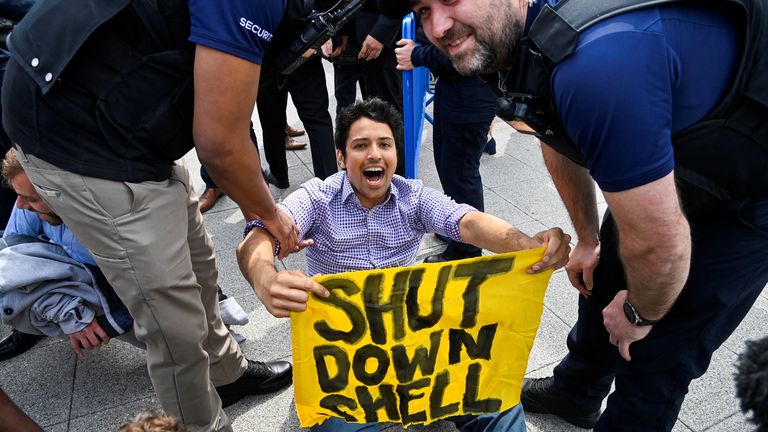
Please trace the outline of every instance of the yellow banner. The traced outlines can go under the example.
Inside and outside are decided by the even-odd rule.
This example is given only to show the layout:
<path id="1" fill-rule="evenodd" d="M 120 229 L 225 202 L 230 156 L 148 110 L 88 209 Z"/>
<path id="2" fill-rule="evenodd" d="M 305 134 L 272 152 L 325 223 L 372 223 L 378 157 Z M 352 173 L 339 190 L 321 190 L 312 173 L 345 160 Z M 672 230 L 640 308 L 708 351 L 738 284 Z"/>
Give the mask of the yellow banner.
<path id="1" fill-rule="evenodd" d="M 451 262 L 320 276 L 315 278 L 332 293 L 328 299 L 312 295 L 305 311 L 291 315 L 294 373 L 295 401 L 301 426 L 308 427 L 320 423 L 330 416 L 340 417 L 352 423 L 380 422 L 429 423 L 441 418 L 467 413 L 475 414 L 502 411 L 519 403 L 522 381 L 543 310 L 544 295 L 552 270 L 530 276 L 526 271 L 543 256 L 544 248 Z"/>

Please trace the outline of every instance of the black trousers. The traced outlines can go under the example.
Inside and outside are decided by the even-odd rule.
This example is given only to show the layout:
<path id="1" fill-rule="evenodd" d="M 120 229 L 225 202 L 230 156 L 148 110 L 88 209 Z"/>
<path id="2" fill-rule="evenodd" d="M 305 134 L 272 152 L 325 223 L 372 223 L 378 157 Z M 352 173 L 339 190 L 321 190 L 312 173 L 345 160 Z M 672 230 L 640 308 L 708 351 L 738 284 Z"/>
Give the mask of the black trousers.
<path id="1" fill-rule="evenodd" d="M 265 156 L 271 172 L 278 181 L 288 181 L 288 170 L 285 149 L 285 134 L 287 98 L 289 91 L 300 119 L 309 137 L 314 172 L 315 176 L 324 179 L 338 171 L 333 140 L 333 125 L 329 110 L 329 100 L 321 57 L 316 57 L 307 61 L 282 82 L 275 72 L 266 68 L 262 69 L 261 82 L 257 99 L 259 118 L 263 133 L 263 140 Z"/>
<path id="2" fill-rule="evenodd" d="M 465 99 L 461 108 L 455 106 L 459 101 L 464 89 L 473 89 L 476 85 L 473 78 L 462 77 L 448 82 L 440 77 L 435 89 L 434 107 L 433 146 L 435 165 L 444 193 L 452 198 L 458 203 L 468 204 L 484 212 L 484 202 L 483 187 L 480 172 L 480 160 L 487 141 L 487 134 L 494 115 L 494 106 L 488 101 L 470 97 Z M 450 241 L 445 252 L 447 256 L 480 256 L 481 249 L 473 245 L 454 241 Z M 458 113 L 463 110 L 468 115 L 464 116 Z M 457 94 L 445 94 L 453 91 Z"/>
<path id="3" fill-rule="evenodd" d="M 607 407 L 595 427 L 595 431 L 668 431 L 672 429 L 691 380 L 701 376 L 707 370 L 713 353 L 732 333 L 750 309 L 768 282 L 768 196 L 733 203 L 724 211 L 690 218 L 693 248 L 689 278 L 680 296 L 668 314 L 653 328 L 648 336 L 630 345 L 631 363 L 618 356 L 617 348 L 610 344 L 602 319 L 602 310 L 626 284 L 618 250 L 618 237 L 613 217 L 608 212 L 601 228 L 601 257 L 595 273 L 592 298 L 580 297 L 578 321 L 570 332 L 567 342 L 569 353 L 554 370 L 554 384 L 577 406 L 585 410 L 597 410 L 610 391 L 611 382 L 615 380 L 615 390 L 608 399 Z"/>
<path id="4" fill-rule="evenodd" d="M 367 99 L 373 97 L 377 97 L 392 104 L 402 113 L 403 107 L 402 74 L 396 69 L 397 63 L 393 48 L 385 46 L 382 50 L 380 55 L 376 59 L 355 64 L 341 65 L 334 65 L 334 74 L 335 96 L 337 104 L 337 115 L 341 109 L 354 103 L 356 96 L 356 84 L 360 84 L 362 98 Z"/>

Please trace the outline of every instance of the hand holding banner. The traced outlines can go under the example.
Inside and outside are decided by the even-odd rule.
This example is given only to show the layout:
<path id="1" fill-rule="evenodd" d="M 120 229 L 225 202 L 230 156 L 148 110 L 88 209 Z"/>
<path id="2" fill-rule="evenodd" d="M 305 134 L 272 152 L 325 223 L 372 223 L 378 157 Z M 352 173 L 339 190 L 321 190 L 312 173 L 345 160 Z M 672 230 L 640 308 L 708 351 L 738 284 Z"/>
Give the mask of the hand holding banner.
<path id="1" fill-rule="evenodd" d="M 309 427 L 335 415 L 353 423 L 378 422 L 429 423 L 441 418 L 468 413 L 478 414 L 505 410 L 519 403 L 522 380 L 541 317 L 545 290 L 552 270 L 530 275 L 525 271 L 541 259 L 545 248 L 451 262 L 319 276 L 315 278 L 332 293 L 328 298 L 311 296 L 305 312 L 291 315 L 294 370 L 295 400 L 301 427 Z"/>

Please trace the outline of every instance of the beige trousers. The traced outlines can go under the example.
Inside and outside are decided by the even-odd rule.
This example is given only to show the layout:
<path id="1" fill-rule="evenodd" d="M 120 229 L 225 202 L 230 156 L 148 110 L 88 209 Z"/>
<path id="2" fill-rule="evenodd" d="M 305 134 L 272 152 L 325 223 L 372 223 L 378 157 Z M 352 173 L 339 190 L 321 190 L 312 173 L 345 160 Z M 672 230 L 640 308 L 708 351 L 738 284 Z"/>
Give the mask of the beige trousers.
<path id="1" fill-rule="evenodd" d="M 63 170 L 36 157 L 24 154 L 17 146 L 18 156 L 28 176 L 42 198 L 63 220 L 83 245 L 90 250 L 101 269 L 133 316 L 136 337 L 147 345 L 147 365 L 151 381 L 163 409 L 181 419 L 192 431 L 230 431 L 231 427 L 214 387 L 233 382 L 245 372 L 247 361 L 221 321 L 217 298 L 217 271 L 212 243 L 204 229 L 196 198 L 191 189 L 188 172 L 184 166 L 175 166 L 170 179 L 158 182 L 127 183 L 82 176 Z"/>

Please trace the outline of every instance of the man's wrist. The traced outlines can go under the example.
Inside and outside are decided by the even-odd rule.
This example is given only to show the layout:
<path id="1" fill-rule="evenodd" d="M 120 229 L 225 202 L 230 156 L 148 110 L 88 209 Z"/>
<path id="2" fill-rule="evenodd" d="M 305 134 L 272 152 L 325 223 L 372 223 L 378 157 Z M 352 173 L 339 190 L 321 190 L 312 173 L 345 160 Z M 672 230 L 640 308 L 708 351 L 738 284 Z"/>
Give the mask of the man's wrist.
<path id="1" fill-rule="evenodd" d="M 248 221 L 245 226 L 243 232 L 243 239 L 245 239 L 252 230 L 258 228 L 266 230 L 268 232 L 267 228 L 264 225 L 263 221 L 259 219 L 253 219 L 255 220 Z M 274 252 L 274 256 L 278 256 L 281 249 L 280 243 L 277 239 L 273 237 L 275 244 Z"/>
<path id="2" fill-rule="evenodd" d="M 630 301 L 629 299 L 625 299 L 623 306 L 623 310 L 626 317 L 630 323 L 636 326 L 650 326 L 656 324 L 658 320 L 645 319 Z"/>

